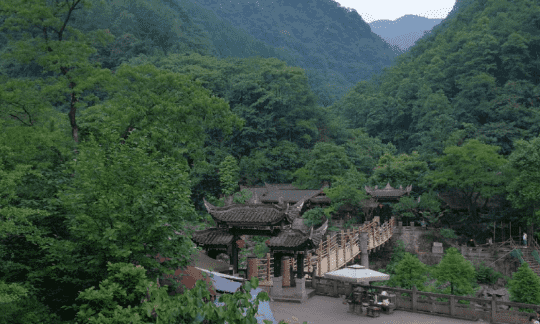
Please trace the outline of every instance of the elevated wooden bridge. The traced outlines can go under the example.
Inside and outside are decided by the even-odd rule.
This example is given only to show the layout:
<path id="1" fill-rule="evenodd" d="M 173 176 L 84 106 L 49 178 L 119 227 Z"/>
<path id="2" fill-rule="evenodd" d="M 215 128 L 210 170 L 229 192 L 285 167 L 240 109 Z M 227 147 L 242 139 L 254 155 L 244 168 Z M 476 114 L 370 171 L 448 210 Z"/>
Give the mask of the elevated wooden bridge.
<path id="1" fill-rule="evenodd" d="M 394 232 L 395 220 L 393 216 L 389 221 L 381 225 L 376 221 L 355 226 L 351 229 L 343 230 L 333 235 L 327 235 L 320 243 L 319 247 L 314 255 L 309 253 L 304 261 L 304 271 L 306 275 L 312 273 L 315 267 L 317 276 L 323 276 L 324 274 L 341 268 L 361 253 L 359 240 L 361 232 L 368 232 L 368 253 L 379 249 L 390 240 Z M 259 285 L 264 286 L 272 286 L 273 268 L 273 260 L 268 252 L 265 258 L 258 259 L 259 273 L 258 271 Z M 291 258 L 289 261 L 295 271 L 297 271 L 295 258 Z"/>

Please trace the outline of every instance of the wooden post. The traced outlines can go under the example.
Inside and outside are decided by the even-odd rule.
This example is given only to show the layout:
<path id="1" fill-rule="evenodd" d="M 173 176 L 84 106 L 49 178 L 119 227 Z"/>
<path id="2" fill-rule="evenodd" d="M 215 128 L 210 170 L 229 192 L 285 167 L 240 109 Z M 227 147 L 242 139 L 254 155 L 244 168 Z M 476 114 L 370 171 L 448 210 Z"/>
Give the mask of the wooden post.
<path id="1" fill-rule="evenodd" d="M 511 229 L 511 222 L 510 220 L 509 232 L 510 234 L 509 235 L 512 242 L 513 242 L 513 239 Z"/>
<path id="2" fill-rule="evenodd" d="M 328 234 L 327 236 L 327 262 L 328 268 L 327 266 L 327 271 L 331 271 L 330 269 L 331 263 L 330 257 L 331 258 L 330 252 L 331 238 Z"/>
<path id="3" fill-rule="evenodd" d="M 336 252 L 336 269 L 340 268 L 339 267 L 339 247 L 340 247 L 338 243 L 337 236 L 336 234 L 336 239 L 335 244 L 336 250 L 335 248 Z M 341 240 L 343 237 L 344 236 L 341 236 Z"/>
<path id="4" fill-rule="evenodd" d="M 311 255 L 311 251 L 308 255 L 308 271 L 310 274 L 312 270 L 311 269 L 311 262 L 312 258 Z"/>
<path id="5" fill-rule="evenodd" d="M 351 259 L 353 257 L 352 240 L 351 233 L 350 229 L 347 229 L 347 236 L 349 240 L 350 252 Z"/>
<path id="6" fill-rule="evenodd" d="M 450 300 L 449 298 L 450 304 L 450 314 L 452 317 L 455 316 L 455 299 L 454 295 L 450 295 Z"/>
<path id="7" fill-rule="evenodd" d="M 321 269 L 322 251 L 322 239 L 319 243 L 319 253 L 317 257 L 317 270 L 319 273 L 319 278 L 321 275 Z"/>
<path id="8" fill-rule="evenodd" d="M 493 239 L 493 243 L 495 243 L 495 236 L 496 226 L 496 222 L 494 222 L 494 226 Z"/>
<path id="9" fill-rule="evenodd" d="M 413 286 L 412 293 L 412 308 L 413 312 L 416 312 L 417 310 L 417 291 L 416 286 Z"/>
<path id="10" fill-rule="evenodd" d="M 270 274 L 271 276 L 270 269 L 270 253 L 267 253 L 267 280 L 271 280 Z"/>

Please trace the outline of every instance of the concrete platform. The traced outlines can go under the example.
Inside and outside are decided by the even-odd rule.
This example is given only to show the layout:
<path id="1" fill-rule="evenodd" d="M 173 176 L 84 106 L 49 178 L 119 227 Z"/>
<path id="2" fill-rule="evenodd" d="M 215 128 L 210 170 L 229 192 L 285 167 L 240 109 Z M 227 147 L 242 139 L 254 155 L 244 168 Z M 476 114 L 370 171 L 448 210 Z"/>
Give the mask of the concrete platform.
<path id="1" fill-rule="evenodd" d="M 268 293 L 271 301 L 281 302 L 298 303 L 305 303 L 309 299 L 316 295 L 315 289 L 308 288 L 306 287 L 306 291 L 307 299 L 303 300 L 300 296 L 296 295 L 297 292 L 296 287 L 286 287 L 282 288 L 283 294 L 279 296 L 271 296 L 270 292 L 271 286 L 266 285 L 257 287 Z"/>

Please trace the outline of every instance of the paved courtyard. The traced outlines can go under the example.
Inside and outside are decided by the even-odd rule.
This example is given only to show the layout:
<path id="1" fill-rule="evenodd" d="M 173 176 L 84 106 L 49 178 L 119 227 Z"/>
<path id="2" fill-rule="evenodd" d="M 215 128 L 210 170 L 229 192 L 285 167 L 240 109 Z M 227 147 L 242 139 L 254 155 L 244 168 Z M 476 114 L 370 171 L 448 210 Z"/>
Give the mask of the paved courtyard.
<path id="1" fill-rule="evenodd" d="M 343 299 L 316 295 L 303 304 L 270 301 L 270 307 L 273 313 L 274 317 L 277 321 L 284 320 L 289 323 L 302 323 L 306 320 L 308 324 L 349 324 L 353 323 L 372 324 L 453 324 L 476 323 L 476 322 L 437 316 L 427 315 L 397 310 L 391 315 L 382 314 L 377 318 L 373 318 L 363 315 L 359 315 L 347 313 L 348 305 L 343 305 Z M 293 315 L 297 320 L 293 319 Z"/>

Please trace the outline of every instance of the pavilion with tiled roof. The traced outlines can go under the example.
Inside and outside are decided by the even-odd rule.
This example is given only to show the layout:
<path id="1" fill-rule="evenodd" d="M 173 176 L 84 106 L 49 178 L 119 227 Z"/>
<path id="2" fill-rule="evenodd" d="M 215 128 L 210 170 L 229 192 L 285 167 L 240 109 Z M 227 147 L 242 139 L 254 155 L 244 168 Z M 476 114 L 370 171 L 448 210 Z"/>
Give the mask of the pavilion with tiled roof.
<path id="1" fill-rule="evenodd" d="M 379 202 L 394 201 L 399 201 L 400 198 L 405 195 L 409 196 L 412 189 L 412 185 L 407 186 L 404 190 L 400 184 L 400 188 L 394 188 L 390 186 L 389 181 L 384 189 L 379 189 L 377 185 L 373 188 L 371 187 L 365 186 L 366 193 L 372 197 L 377 199 Z"/>
<path id="2" fill-rule="evenodd" d="M 225 197 L 225 207 L 214 206 L 204 199 L 204 204 L 208 212 L 216 223 L 216 227 L 193 232 L 192 241 L 206 250 L 212 256 L 211 250 L 226 250 L 231 257 L 231 261 L 233 268 L 233 273 L 238 273 L 238 249 L 242 247 L 243 241 L 239 240 L 242 235 L 257 235 L 270 237 L 267 244 L 274 259 L 274 275 L 276 279 L 281 277 L 281 259 L 285 256 L 291 256 L 297 260 L 298 278 L 304 281 L 304 257 L 309 252 L 315 253 L 318 246 L 328 227 L 328 219 L 324 224 L 317 228 L 306 226 L 299 215 L 306 200 L 321 192 L 319 189 L 301 196 L 294 196 L 295 198 L 300 197 L 299 201 L 292 205 L 287 202 L 285 197 L 279 196 L 277 204 L 263 204 L 256 191 L 246 204 L 241 205 L 233 203 L 233 196 Z"/>

